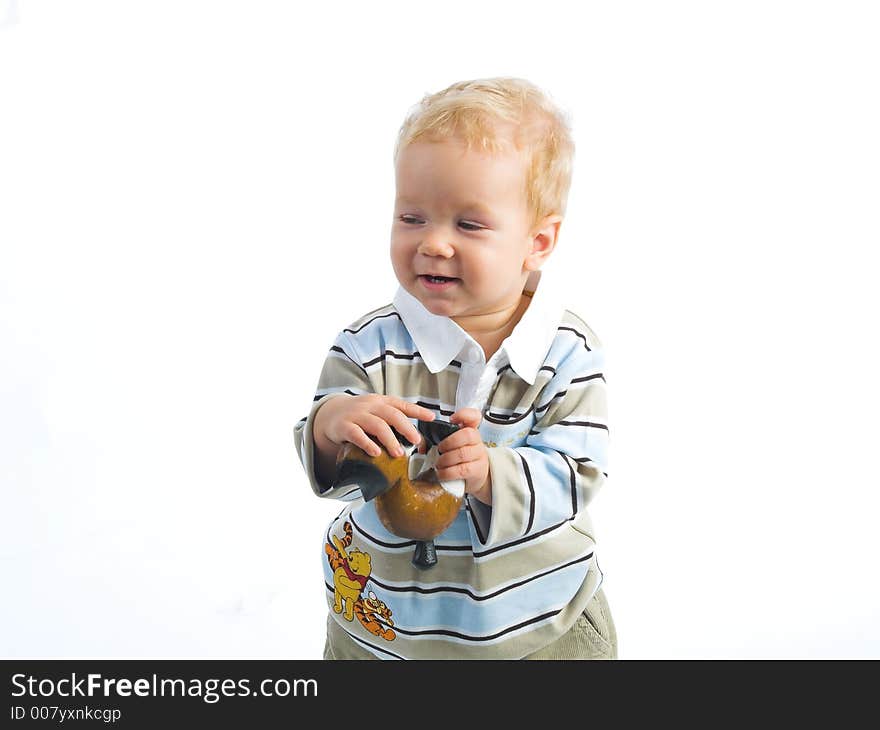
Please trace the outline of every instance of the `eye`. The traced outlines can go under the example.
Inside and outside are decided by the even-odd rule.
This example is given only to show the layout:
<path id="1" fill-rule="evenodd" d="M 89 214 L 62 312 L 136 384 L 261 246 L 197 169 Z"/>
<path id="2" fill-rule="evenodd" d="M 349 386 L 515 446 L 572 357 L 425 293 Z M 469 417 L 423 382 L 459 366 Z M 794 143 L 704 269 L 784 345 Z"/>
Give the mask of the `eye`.
<path id="1" fill-rule="evenodd" d="M 475 231 L 477 230 L 481 230 L 483 227 L 477 224 L 465 221 L 459 221 L 459 225 L 467 230 Z"/>
<path id="2" fill-rule="evenodd" d="M 420 222 L 420 220 L 410 215 L 401 215 L 398 219 L 402 222 L 408 224 L 416 224 Z"/>

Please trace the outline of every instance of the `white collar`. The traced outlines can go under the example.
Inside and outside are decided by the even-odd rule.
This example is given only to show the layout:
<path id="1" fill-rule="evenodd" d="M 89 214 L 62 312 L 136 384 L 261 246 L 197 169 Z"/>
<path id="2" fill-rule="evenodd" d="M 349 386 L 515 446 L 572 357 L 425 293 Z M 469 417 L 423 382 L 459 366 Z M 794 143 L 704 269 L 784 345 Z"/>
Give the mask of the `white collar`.
<path id="1" fill-rule="evenodd" d="M 530 274 L 525 287 L 526 291 L 534 291 L 530 304 L 510 335 L 502 343 L 498 352 L 504 351 L 513 370 L 526 382 L 533 384 L 555 336 L 564 311 L 556 296 L 556 291 L 546 272 L 536 271 Z M 393 303 L 428 369 L 434 374 L 443 370 L 461 353 L 464 347 L 470 343 L 476 344 L 472 337 L 450 318 L 431 313 L 401 286 L 395 295 Z"/>

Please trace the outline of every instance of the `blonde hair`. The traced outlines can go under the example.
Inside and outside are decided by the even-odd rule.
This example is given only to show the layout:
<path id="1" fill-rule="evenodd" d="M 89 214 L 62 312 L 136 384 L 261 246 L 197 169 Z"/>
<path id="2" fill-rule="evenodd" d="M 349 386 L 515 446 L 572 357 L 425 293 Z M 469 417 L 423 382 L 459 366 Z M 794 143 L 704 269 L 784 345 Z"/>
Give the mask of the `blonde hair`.
<path id="1" fill-rule="evenodd" d="M 572 176 L 574 149 L 569 115 L 557 107 L 542 90 L 524 79 L 511 77 L 497 77 L 457 82 L 438 92 L 426 95 L 409 112 L 399 131 L 394 150 L 395 166 L 401 149 L 417 140 L 439 141 L 453 137 L 464 141 L 468 149 L 474 147 L 491 154 L 502 152 L 511 141 L 516 149 L 525 152 L 526 168 L 525 191 L 534 226 L 544 217 L 553 214 L 564 215 Z"/>

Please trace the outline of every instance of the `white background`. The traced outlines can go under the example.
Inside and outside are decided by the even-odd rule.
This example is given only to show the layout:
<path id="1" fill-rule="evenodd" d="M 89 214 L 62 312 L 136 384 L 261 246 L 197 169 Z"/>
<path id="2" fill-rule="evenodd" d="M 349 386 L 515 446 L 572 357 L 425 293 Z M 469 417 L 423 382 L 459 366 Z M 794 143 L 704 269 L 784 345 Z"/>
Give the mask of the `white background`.
<path id="1" fill-rule="evenodd" d="M 577 149 L 574 183 L 553 266 L 570 281 L 569 307 L 581 314 L 606 344 L 611 432 L 610 479 L 591 509 L 622 658 L 880 657 L 880 591 L 878 587 L 878 381 L 877 290 L 880 182 L 880 13 L 871 2 L 554 2 L 337 3 L 145 1 L 131 2 L 1 0 L 0 22 L 0 657 L 320 657 L 326 611 L 321 574 L 323 528 L 340 505 L 312 496 L 293 448 L 292 428 L 310 404 L 321 363 L 336 332 L 360 315 L 389 301 L 396 287 L 387 254 L 393 190 L 392 145 L 403 116 L 422 96 L 463 78 L 520 75 L 541 86 L 572 115 Z"/>

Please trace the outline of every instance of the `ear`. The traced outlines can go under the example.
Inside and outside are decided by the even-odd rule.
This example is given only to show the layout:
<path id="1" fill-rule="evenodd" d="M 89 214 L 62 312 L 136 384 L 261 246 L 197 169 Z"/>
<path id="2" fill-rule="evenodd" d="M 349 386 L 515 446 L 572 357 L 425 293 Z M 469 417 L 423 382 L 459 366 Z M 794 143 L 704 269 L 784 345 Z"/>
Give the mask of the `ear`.
<path id="1" fill-rule="evenodd" d="M 559 230 L 563 217 L 555 214 L 547 216 L 539 222 L 530 235 L 531 241 L 531 249 L 524 262 L 524 271 L 535 271 L 541 268 L 555 248 L 557 242 Z"/>

